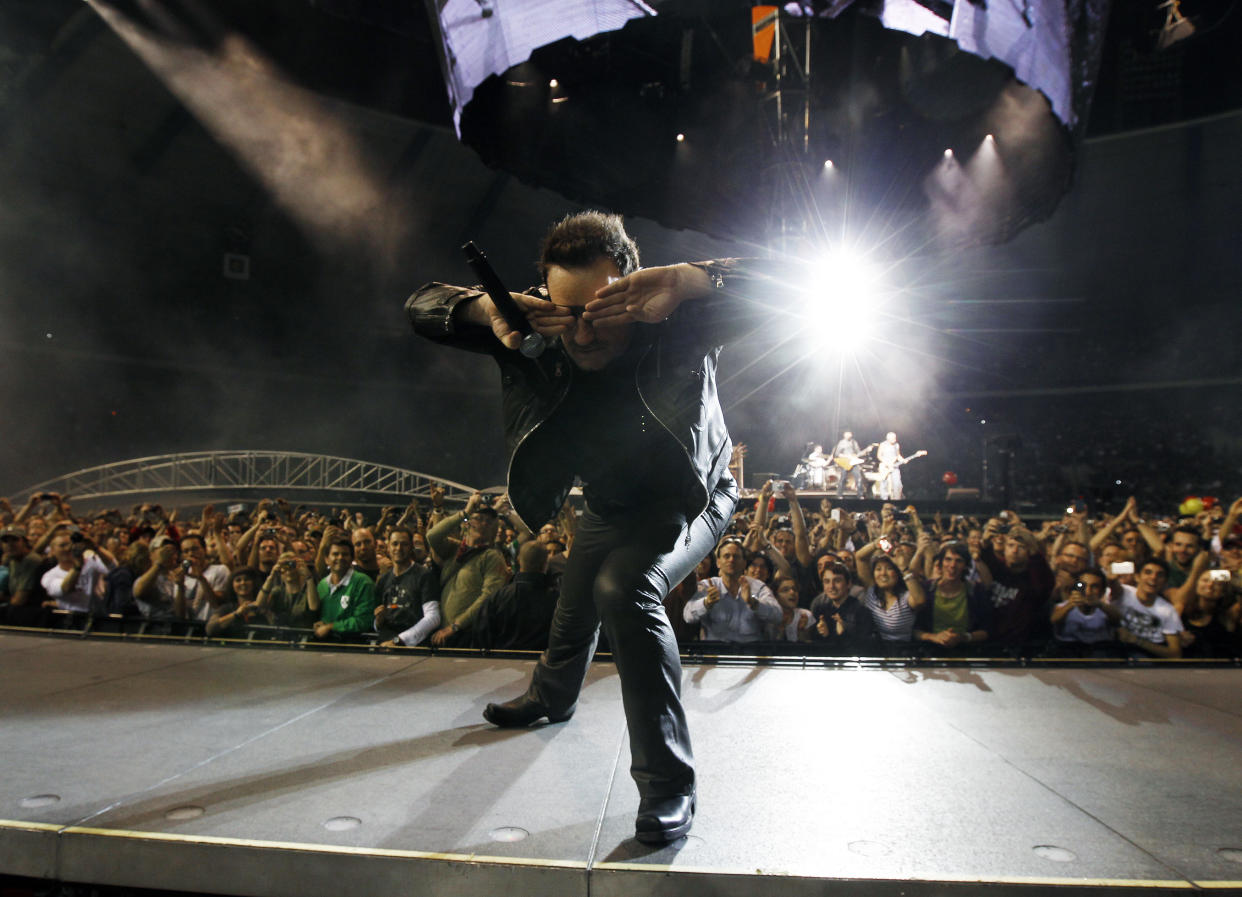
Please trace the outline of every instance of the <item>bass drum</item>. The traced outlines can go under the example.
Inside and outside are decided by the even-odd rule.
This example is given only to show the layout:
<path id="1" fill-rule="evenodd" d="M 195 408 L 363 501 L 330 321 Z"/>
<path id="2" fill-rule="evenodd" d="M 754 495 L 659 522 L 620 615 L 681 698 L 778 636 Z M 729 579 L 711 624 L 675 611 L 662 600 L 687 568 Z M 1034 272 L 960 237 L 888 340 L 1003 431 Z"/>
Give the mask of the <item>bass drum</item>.
<path id="1" fill-rule="evenodd" d="M 805 489 L 812 491 L 826 491 L 830 488 L 835 487 L 840 475 L 839 469 L 834 465 L 819 465 L 810 467 L 807 473 Z"/>
<path id="2" fill-rule="evenodd" d="M 812 464 L 804 461 L 797 465 L 790 479 L 795 488 L 804 491 L 826 491 L 830 488 L 834 488 L 840 475 L 839 469 L 834 465 Z"/>

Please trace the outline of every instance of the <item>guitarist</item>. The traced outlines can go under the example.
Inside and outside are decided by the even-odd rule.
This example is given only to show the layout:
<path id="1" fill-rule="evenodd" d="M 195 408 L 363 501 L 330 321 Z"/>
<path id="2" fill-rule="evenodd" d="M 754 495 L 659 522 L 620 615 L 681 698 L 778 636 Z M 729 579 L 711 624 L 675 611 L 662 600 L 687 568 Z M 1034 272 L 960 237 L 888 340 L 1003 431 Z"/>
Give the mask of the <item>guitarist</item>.
<path id="1" fill-rule="evenodd" d="M 833 460 L 842 469 L 842 474 L 838 478 L 836 488 L 836 494 L 838 498 L 842 497 L 846 488 L 847 481 L 853 481 L 853 492 L 860 498 L 865 497 L 862 473 L 862 456 L 876 446 L 869 446 L 865 452 L 861 452 L 860 448 L 851 431 L 845 431 L 841 439 L 833 449 Z"/>
<path id="2" fill-rule="evenodd" d="M 907 459 L 902 456 L 896 433 L 891 431 L 886 434 L 885 442 L 881 443 L 877 451 L 880 478 L 877 482 L 877 497 L 884 500 L 893 501 L 904 499 L 903 486 L 900 467 Z"/>

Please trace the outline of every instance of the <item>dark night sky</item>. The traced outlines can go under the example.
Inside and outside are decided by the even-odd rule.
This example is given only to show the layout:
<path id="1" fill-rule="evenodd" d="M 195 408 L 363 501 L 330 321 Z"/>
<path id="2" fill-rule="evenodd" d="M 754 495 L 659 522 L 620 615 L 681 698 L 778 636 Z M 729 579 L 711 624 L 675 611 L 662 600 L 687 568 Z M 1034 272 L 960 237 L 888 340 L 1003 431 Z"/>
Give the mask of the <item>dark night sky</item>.
<path id="1" fill-rule="evenodd" d="M 0 112 L 0 342 L 7 436 L 0 445 L 0 493 L 91 464 L 181 450 L 264 448 L 322 452 L 395 464 L 482 486 L 503 478 L 496 383 L 491 363 L 413 339 L 400 312 L 405 295 L 422 281 L 468 279 L 457 246 L 474 238 L 514 287 L 531 277 L 534 246 L 545 225 L 575 206 L 484 167 L 442 127 L 351 103 L 314 99 L 312 139 L 287 122 L 259 135 L 259 154 L 238 154 L 221 134 L 264 113 L 217 94 L 211 121 L 186 106 L 84 6 L 50 51 L 34 27 L 25 43 L 10 34 Z M 906 447 L 951 448 L 974 440 L 981 408 L 1020 432 L 1030 422 L 1125 414 L 1136 437 L 1238 446 L 1239 371 L 1242 177 L 1242 115 L 1224 115 L 1188 126 L 1093 138 L 1081 150 L 1074 186 L 1052 218 L 1002 247 L 897 260 L 890 274 L 903 322 L 884 325 L 888 344 L 877 345 L 839 371 L 842 334 L 822 325 L 822 351 L 782 373 L 797 356 L 791 347 L 769 352 L 782 335 L 775 330 L 725 353 L 723 395 L 735 437 L 752 447 L 751 469 L 789 470 L 806 441 L 829 439 L 836 423 L 874 439 L 896 426 Z M 633 220 L 646 264 L 747 252 L 746 248 Z M 1207 380 L 1232 382 L 1130 394 L 969 397 L 963 394 Z M 375 197 L 350 219 L 329 215 L 352 173 Z M 250 255 L 253 275 L 245 282 L 222 277 L 222 255 L 232 249 Z M 952 464 L 969 483 L 977 458 L 942 459 L 918 476 L 934 478 Z M 1186 432 L 1176 412 L 1213 407 Z M 308 227 L 307 207 L 324 214 Z"/>

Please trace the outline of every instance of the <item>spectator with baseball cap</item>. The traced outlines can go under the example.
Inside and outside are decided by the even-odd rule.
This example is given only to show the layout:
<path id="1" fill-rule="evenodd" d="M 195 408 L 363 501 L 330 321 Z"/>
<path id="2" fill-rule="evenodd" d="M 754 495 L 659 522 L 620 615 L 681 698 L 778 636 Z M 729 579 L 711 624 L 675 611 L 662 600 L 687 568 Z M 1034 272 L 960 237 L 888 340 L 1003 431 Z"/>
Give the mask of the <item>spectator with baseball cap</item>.
<path id="1" fill-rule="evenodd" d="M 40 573 L 43 562 L 42 556 L 31 550 L 25 527 L 18 525 L 9 525 L 0 530 L 1 562 L 7 567 L 8 577 L 6 593 L 3 597 L 5 603 L 0 606 L 0 620 L 9 625 L 32 626 L 44 625 L 49 614 L 48 609 L 44 607 L 45 593 L 42 587 Z"/>

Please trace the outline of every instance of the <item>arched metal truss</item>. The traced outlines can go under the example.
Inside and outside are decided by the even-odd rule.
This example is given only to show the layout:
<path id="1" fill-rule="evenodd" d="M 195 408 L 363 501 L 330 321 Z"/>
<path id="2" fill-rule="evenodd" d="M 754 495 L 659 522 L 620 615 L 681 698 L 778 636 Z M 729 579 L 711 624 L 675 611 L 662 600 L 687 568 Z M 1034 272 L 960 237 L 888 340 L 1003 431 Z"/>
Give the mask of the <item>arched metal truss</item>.
<path id="1" fill-rule="evenodd" d="M 251 450 L 222 450 L 171 454 L 132 459 L 75 471 L 24 489 L 17 497 L 23 500 L 38 492 L 55 492 L 70 496 L 75 501 L 176 493 L 235 494 L 255 490 L 282 495 L 311 493 L 326 498 L 347 494 L 358 499 L 429 499 L 432 486 L 443 487 L 447 502 L 464 502 L 474 490 L 471 486 L 415 471 L 354 459 L 306 453 Z"/>

